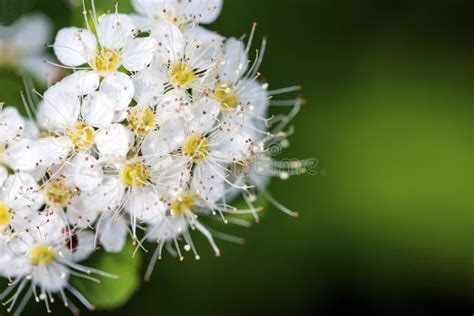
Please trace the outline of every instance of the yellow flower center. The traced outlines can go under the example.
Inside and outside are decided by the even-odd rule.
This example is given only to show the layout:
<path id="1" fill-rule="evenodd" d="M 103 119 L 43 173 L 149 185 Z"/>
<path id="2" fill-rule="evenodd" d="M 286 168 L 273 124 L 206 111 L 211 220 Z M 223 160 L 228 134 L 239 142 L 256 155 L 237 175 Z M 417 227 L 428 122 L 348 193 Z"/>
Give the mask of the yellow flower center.
<path id="1" fill-rule="evenodd" d="M 223 111 L 234 109 L 237 105 L 238 101 L 237 99 L 237 95 L 233 92 L 231 88 L 227 87 L 226 85 L 222 85 L 215 91 L 214 96 L 220 103 L 220 106 Z"/>
<path id="2" fill-rule="evenodd" d="M 119 54 L 115 50 L 107 48 L 103 48 L 96 56 L 92 64 L 94 70 L 100 73 L 105 73 L 112 72 L 118 69 L 119 63 Z"/>
<path id="3" fill-rule="evenodd" d="M 130 112 L 128 116 L 128 127 L 131 131 L 140 136 L 146 136 L 149 132 L 153 130 L 155 125 L 155 118 L 152 109 L 147 108 L 145 109 L 135 109 Z"/>
<path id="4" fill-rule="evenodd" d="M 90 148 L 94 143 L 94 129 L 82 122 L 76 124 L 74 129 L 68 129 L 68 135 L 75 148 L 77 151 L 86 150 Z"/>
<path id="5" fill-rule="evenodd" d="M 179 216 L 184 216 L 186 212 L 191 211 L 194 207 L 196 203 L 195 196 L 190 193 L 185 193 L 179 197 L 171 203 L 170 208 L 174 215 Z"/>
<path id="6" fill-rule="evenodd" d="M 30 259 L 33 266 L 47 265 L 51 263 L 54 259 L 55 256 L 53 251 L 48 247 L 46 246 L 41 245 L 36 247 L 31 251 L 30 255 Z"/>
<path id="7" fill-rule="evenodd" d="M 207 138 L 202 135 L 196 135 L 189 137 L 183 148 L 183 154 L 189 157 L 192 157 L 193 161 L 197 162 L 202 160 L 205 159 L 208 153 L 209 147 L 209 143 L 207 139 Z"/>
<path id="8" fill-rule="evenodd" d="M 138 162 L 127 165 L 121 170 L 120 174 L 120 178 L 123 183 L 124 184 L 129 187 L 139 187 L 147 183 L 149 175 L 148 169 L 146 167 L 143 163 Z"/>
<path id="9" fill-rule="evenodd" d="M 172 83 L 182 88 L 188 88 L 192 83 L 195 79 L 195 73 L 193 69 L 189 64 L 185 63 L 178 63 L 173 65 L 172 65 L 169 71 L 170 78 Z"/>
<path id="10" fill-rule="evenodd" d="M 69 189 L 66 185 L 63 180 L 53 180 L 46 185 L 44 189 L 44 195 L 46 203 L 50 206 L 55 207 L 62 208 L 66 207 L 69 202 L 71 197 L 71 193 Z"/>
<path id="11" fill-rule="evenodd" d="M 0 227 L 3 226 L 7 226 L 10 224 L 12 216 L 8 207 L 6 204 L 0 201 Z"/>

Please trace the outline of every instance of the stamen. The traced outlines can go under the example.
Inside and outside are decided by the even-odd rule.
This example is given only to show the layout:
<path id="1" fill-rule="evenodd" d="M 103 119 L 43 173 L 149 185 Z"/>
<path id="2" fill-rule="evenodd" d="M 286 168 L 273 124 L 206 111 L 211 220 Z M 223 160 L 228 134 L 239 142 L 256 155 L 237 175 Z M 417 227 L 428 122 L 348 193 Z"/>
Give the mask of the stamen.
<path id="1" fill-rule="evenodd" d="M 76 151 L 81 151 L 89 149 L 94 143 L 94 137 L 95 133 L 93 127 L 87 126 L 84 122 L 80 122 L 76 124 L 74 129 L 68 129 L 67 134 L 70 140 L 74 146 Z"/>
<path id="2" fill-rule="evenodd" d="M 169 72 L 170 79 L 173 84 L 177 85 L 180 89 L 185 89 L 189 88 L 194 81 L 196 77 L 196 75 L 192 67 L 188 64 L 183 62 L 184 63 L 178 63 L 171 66 Z"/>
<path id="3" fill-rule="evenodd" d="M 155 119 L 153 111 L 149 107 L 144 109 L 132 109 L 128 115 L 128 128 L 133 132 L 139 136 L 145 136 L 149 134 L 153 130 L 155 126 Z"/>
<path id="4" fill-rule="evenodd" d="M 123 184 L 124 184 L 128 187 L 140 187 L 146 184 L 148 180 L 149 176 L 149 172 L 147 168 L 144 164 L 140 162 L 135 162 L 137 163 L 132 163 L 125 166 L 120 172 L 120 178 Z"/>
<path id="5" fill-rule="evenodd" d="M 209 143 L 206 137 L 202 135 L 196 135 L 189 137 L 184 146 L 183 151 L 184 155 L 192 158 L 194 162 L 198 162 L 203 160 L 207 157 L 209 148 Z"/>
<path id="6" fill-rule="evenodd" d="M 59 208 L 63 208 L 67 206 L 71 198 L 71 192 L 63 180 L 53 180 L 46 184 L 43 191 L 46 202 L 49 206 Z"/>
<path id="7" fill-rule="evenodd" d="M 55 256 L 54 252 L 52 251 L 50 247 L 44 245 L 41 245 L 37 246 L 31 251 L 30 256 L 31 264 L 34 266 L 44 266 L 48 265 L 54 260 Z"/>
<path id="8" fill-rule="evenodd" d="M 119 55 L 115 50 L 108 48 L 104 48 L 100 50 L 92 63 L 92 67 L 96 72 L 106 74 L 104 73 L 109 73 L 113 72 L 117 70 L 119 66 L 119 59 L 120 59 Z"/>

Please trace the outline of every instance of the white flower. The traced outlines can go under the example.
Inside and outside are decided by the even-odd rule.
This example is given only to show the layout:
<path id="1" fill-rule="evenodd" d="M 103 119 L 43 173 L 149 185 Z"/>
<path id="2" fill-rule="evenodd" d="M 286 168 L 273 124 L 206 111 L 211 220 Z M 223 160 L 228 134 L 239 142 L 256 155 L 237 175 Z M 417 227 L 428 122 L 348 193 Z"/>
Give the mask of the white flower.
<path id="1" fill-rule="evenodd" d="M 0 108 L 0 144 L 5 144 L 18 138 L 22 136 L 25 130 L 26 126 L 26 121 L 20 114 L 16 108 L 11 106 L 9 107 Z"/>
<path id="2" fill-rule="evenodd" d="M 152 74 L 159 82 L 175 89 L 186 90 L 192 89 L 195 92 L 205 92 L 214 81 L 214 76 L 222 56 L 220 47 L 222 43 L 219 37 L 214 38 L 205 42 L 202 38 L 194 36 L 187 36 L 183 33 L 172 23 L 165 21 L 161 21 L 155 25 L 151 32 L 151 36 L 155 38 L 158 42 L 158 49 L 154 60 L 149 70 Z"/>
<path id="3" fill-rule="evenodd" d="M 96 89 L 100 83 L 100 77 L 105 77 L 100 90 L 116 98 L 118 106 L 126 107 L 131 100 L 123 99 L 123 97 L 129 95 L 133 96 L 133 84 L 129 76 L 119 71 L 121 66 L 128 70 L 133 72 L 142 70 L 151 63 L 157 44 L 153 38 L 136 38 L 137 30 L 132 21 L 127 15 L 115 13 L 101 16 L 96 26 L 97 38 L 90 30 L 71 27 L 61 29 L 57 34 L 54 45 L 54 50 L 58 59 L 66 66 L 76 68 L 87 63 L 88 66 L 77 72 L 67 80 L 68 85 L 74 88 L 78 94 L 86 94 Z"/>
<path id="4" fill-rule="evenodd" d="M 46 82 L 53 80 L 58 76 L 57 68 L 45 62 L 47 59 L 45 46 L 52 34 L 52 27 L 51 23 L 47 17 L 41 14 L 33 13 L 22 17 L 10 26 L 0 26 L 0 67 L 14 67 L 19 68 L 33 75 L 39 80 Z"/>
<path id="5" fill-rule="evenodd" d="M 88 95 L 82 100 L 77 96 L 69 91 L 61 82 L 46 91 L 44 99 L 40 104 L 38 110 L 38 124 L 50 132 L 50 136 L 31 140 L 23 139 L 9 146 L 4 153 L 5 160 L 16 170 L 30 171 L 39 167 L 50 167 L 65 160 L 82 163 L 85 159 L 73 160 L 74 156 L 79 153 L 87 155 L 92 149 L 96 132 L 109 126 L 113 121 L 116 109 L 113 101 L 104 93 L 96 91 Z M 82 168 L 82 170 L 88 170 L 91 168 Z"/>
<path id="6" fill-rule="evenodd" d="M 100 221 L 97 226 L 97 236 L 101 246 L 103 247 L 106 252 L 113 253 L 117 253 L 121 252 L 124 247 L 126 243 L 128 232 L 128 222 L 122 217 L 114 218 L 111 216 Z"/>
<path id="7" fill-rule="evenodd" d="M 254 138 L 260 138 L 267 133 L 267 113 L 270 102 L 270 96 L 267 90 L 267 85 L 259 83 L 257 79 L 258 61 L 249 70 L 249 63 L 246 44 L 234 38 L 229 38 L 226 42 L 223 48 L 224 59 L 219 68 L 219 80 L 217 80 L 212 95 L 219 102 L 223 114 L 223 118 L 222 122 L 223 128 L 238 131 L 243 131 Z"/>
<path id="8" fill-rule="evenodd" d="M 137 24 L 145 31 L 152 29 L 155 24 L 163 20 L 168 21 L 181 28 L 193 28 L 197 23 L 206 24 L 213 23 L 218 17 L 222 9 L 223 1 L 221 0 L 137 0 L 133 0 L 132 3 L 135 9 L 140 14 L 133 16 Z"/>
<path id="9" fill-rule="evenodd" d="M 180 188 L 188 181 L 189 173 L 186 159 L 169 155 L 159 155 L 154 153 L 149 155 L 139 153 L 140 143 L 135 143 L 133 134 L 122 125 L 113 124 L 108 129 L 98 132 L 96 140 L 101 167 L 107 175 L 95 188 L 88 193 L 81 194 L 82 203 L 87 210 L 103 213 L 101 219 L 116 218 L 124 210 L 129 213 L 133 237 L 136 238 L 138 224 L 146 221 L 162 212 L 163 206 L 159 198 L 161 193 Z M 98 226 L 103 225 L 100 220 Z"/>
<path id="10" fill-rule="evenodd" d="M 130 157 L 131 158 L 124 157 L 113 165 L 108 166 L 110 169 L 109 174 L 119 181 L 104 180 L 103 184 L 97 188 L 102 191 L 102 185 L 106 185 L 108 189 L 105 193 L 115 196 L 117 199 L 110 202 L 104 210 L 108 210 L 106 216 L 111 216 L 116 217 L 121 214 L 123 209 L 129 214 L 132 236 L 137 239 L 137 228 L 139 224 L 150 220 L 163 212 L 164 206 L 160 198 L 161 192 L 167 192 L 178 189 L 186 184 L 190 175 L 185 160 L 179 158 L 163 157 L 159 163 L 156 161 L 155 157 L 140 156 Z"/>
<path id="11" fill-rule="evenodd" d="M 16 231 L 32 227 L 38 223 L 34 221 L 36 213 L 43 204 L 43 198 L 42 193 L 34 178 L 31 175 L 23 173 L 19 173 L 8 176 L 2 185 L 0 192 L 0 233 L 8 231 L 12 229 Z"/>
<path id="12" fill-rule="evenodd" d="M 69 283 L 69 279 L 72 275 L 82 278 L 99 281 L 88 275 L 92 272 L 110 276 L 94 269 L 82 266 L 75 261 L 83 260 L 89 256 L 93 250 L 91 234 L 86 232 L 75 232 L 57 215 L 50 214 L 37 216 L 49 216 L 44 219 L 42 224 L 33 229 L 13 235 L 5 240 L 8 256 L 13 264 L 9 267 L 4 269 L 4 274 L 8 275 L 12 280 L 8 289 L 2 294 L 2 298 L 14 292 L 5 303 L 10 311 L 14 308 L 19 298 L 23 295 L 22 301 L 19 305 L 16 314 L 20 314 L 26 303 L 33 295 L 37 301 L 43 301 L 49 313 L 49 302 L 54 295 L 58 295 L 66 307 L 70 307 L 73 312 L 77 312 L 76 308 L 72 305 L 67 297 L 66 292 L 70 293 L 90 309 L 94 307 Z"/>

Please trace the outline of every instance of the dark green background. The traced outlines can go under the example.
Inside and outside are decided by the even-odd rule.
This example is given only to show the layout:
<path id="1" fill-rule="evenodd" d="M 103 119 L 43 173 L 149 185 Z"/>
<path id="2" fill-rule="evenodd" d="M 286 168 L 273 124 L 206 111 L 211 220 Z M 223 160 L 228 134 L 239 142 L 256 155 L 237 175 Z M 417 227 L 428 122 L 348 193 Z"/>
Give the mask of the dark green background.
<path id="1" fill-rule="evenodd" d="M 226 0 L 222 16 L 211 28 L 228 35 L 240 35 L 248 32 L 254 20 L 259 22 L 257 37 L 268 35 L 269 45 L 263 68 L 264 74 L 274 89 L 301 82 L 308 102 L 294 123 L 297 132 L 283 158 L 312 157 L 319 159 L 319 175 L 295 177 L 288 181 L 274 181 L 270 189 L 278 199 L 301 213 L 301 219 L 291 219 L 275 210 L 268 212 L 262 223 L 251 229 L 230 229 L 248 239 L 244 247 L 222 242 L 223 258 L 215 258 L 206 243 L 197 235 L 202 261 L 196 262 L 189 257 L 182 264 L 168 256 L 157 265 L 152 282 L 143 285 L 130 302 L 121 309 L 94 315 L 315 315 L 472 315 L 473 299 L 473 133 L 474 1 L 447 1 L 253 0 Z M 11 6 L 2 5 L 1 17 L 9 19 L 22 10 L 43 9 L 61 26 L 70 23 L 70 15 L 60 0 L 23 1 L 1 0 Z M 0 96 L 8 103 L 16 102 L 18 96 L 11 80 L 3 72 Z M 26 314 L 42 311 L 42 306 L 32 306 Z M 56 315 L 64 311 L 56 304 Z"/>

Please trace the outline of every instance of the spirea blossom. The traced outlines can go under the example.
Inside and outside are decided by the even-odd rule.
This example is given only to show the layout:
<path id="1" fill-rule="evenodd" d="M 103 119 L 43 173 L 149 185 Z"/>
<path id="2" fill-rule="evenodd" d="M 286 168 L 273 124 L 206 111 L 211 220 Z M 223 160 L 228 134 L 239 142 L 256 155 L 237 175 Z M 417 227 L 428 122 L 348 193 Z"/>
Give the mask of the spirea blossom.
<path id="1" fill-rule="evenodd" d="M 48 312 L 55 296 L 75 313 L 74 299 L 92 310 L 92 304 L 70 283 L 71 277 L 98 281 L 93 274 L 115 278 L 105 272 L 80 264 L 94 252 L 121 253 L 129 238 L 139 252 L 153 247 L 154 252 L 146 273 L 148 279 L 156 262 L 165 250 L 182 261 L 188 251 L 198 260 L 200 255 L 193 242 L 193 234 L 200 233 L 207 239 L 214 255 L 221 256 L 217 238 L 241 243 L 241 239 L 213 229 L 212 221 L 248 226 L 253 216 L 256 222 L 263 207 L 256 201 L 261 197 L 289 215 L 298 216 L 273 198 L 266 189 L 270 177 L 286 178 L 305 172 L 308 161 L 277 162 L 274 149 L 286 147 L 292 130 L 289 123 L 301 107 L 302 99 L 274 100 L 275 96 L 299 91 L 299 87 L 271 90 L 259 72 L 266 46 L 266 39 L 256 51 L 255 58 L 251 57 L 255 26 L 247 40 L 226 37 L 202 27 L 217 19 L 222 7 L 222 0 L 133 0 L 136 13 L 128 15 L 114 11 L 98 16 L 93 8 L 86 16 L 86 27 L 67 27 L 59 30 L 51 46 L 57 58 L 70 74 L 47 89 L 34 104 L 28 103 L 29 119 L 23 118 L 13 106 L 0 106 L 0 275 L 9 279 L 9 286 L 0 296 L 12 311 L 19 315 L 31 297 L 45 304 Z M 271 105 L 292 107 L 288 114 L 269 115 Z"/>
<path id="2" fill-rule="evenodd" d="M 46 54 L 45 44 L 50 40 L 52 33 L 52 22 L 45 16 L 38 13 L 32 13 L 22 17 L 10 25 L 0 25 L 0 68 L 10 68 L 31 75 L 36 79 L 43 82 L 50 82 L 58 77 L 59 73 L 59 69 L 50 64 L 50 59 Z"/>

